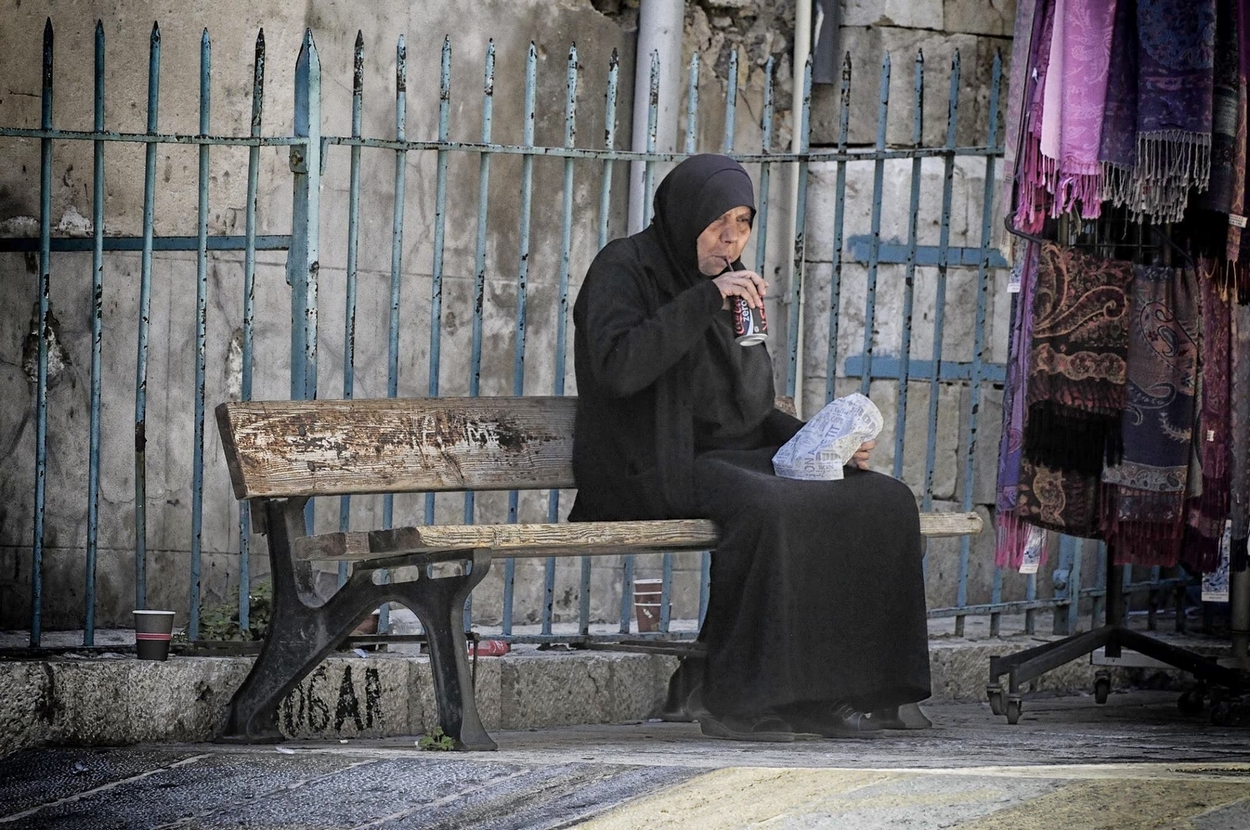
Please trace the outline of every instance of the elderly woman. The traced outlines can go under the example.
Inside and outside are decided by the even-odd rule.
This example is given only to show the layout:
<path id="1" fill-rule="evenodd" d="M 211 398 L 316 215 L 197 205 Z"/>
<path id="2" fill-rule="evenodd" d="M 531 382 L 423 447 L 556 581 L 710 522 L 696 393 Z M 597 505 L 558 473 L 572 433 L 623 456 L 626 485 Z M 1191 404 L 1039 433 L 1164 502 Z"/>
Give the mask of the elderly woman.
<path id="1" fill-rule="evenodd" d="M 741 296 L 753 307 L 762 305 L 769 283 L 740 263 L 755 213 L 752 183 L 743 167 L 724 156 L 700 155 L 679 163 L 657 188 L 653 224 L 638 234 L 611 242 L 594 259 L 575 303 L 575 364 L 579 397 L 573 454 L 578 496 L 569 518 L 574 521 L 710 517 L 721 528 L 721 543 L 712 556 L 710 598 L 700 638 L 706 646 L 699 722 L 704 735 L 745 740 L 790 741 L 801 735 L 850 736 L 904 725 L 896 708 L 929 696 L 929 667 L 918 511 L 911 491 L 895 479 L 867 470 L 871 442 L 862 447 L 841 481 L 798 481 L 775 476 L 770 458 L 803 424 L 776 408 L 771 360 L 764 344 L 741 346 L 735 340 L 729 300 Z"/>

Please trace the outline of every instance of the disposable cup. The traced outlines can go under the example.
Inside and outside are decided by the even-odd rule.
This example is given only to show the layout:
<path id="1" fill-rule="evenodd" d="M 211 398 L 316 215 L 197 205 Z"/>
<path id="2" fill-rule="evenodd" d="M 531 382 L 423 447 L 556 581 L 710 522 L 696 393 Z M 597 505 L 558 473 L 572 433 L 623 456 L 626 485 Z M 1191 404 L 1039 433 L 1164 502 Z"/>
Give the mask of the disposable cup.
<path id="1" fill-rule="evenodd" d="M 150 610 L 134 610 L 134 617 L 137 657 L 141 660 L 165 661 L 168 656 L 174 618 L 174 611 Z"/>
<path id="2" fill-rule="evenodd" d="M 653 632 L 659 630 L 662 601 L 663 580 L 658 578 L 635 579 L 634 586 L 634 601 L 638 632 Z"/>

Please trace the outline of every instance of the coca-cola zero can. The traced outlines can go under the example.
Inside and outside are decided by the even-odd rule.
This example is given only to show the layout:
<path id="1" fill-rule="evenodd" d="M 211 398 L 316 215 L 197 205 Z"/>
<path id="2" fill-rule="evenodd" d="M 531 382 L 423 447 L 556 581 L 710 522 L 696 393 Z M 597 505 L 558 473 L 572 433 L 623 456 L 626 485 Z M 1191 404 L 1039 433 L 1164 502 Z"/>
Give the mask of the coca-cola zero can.
<path id="1" fill-rule="evenodd" d="M 768 336 L 767 322 L 763 305 L 752 309 L 747 300 L 739 296 L 734 296 L 731 301 L 735 338 L 735 342 L 742 346 L 747 346 L 765 341 Z"/>

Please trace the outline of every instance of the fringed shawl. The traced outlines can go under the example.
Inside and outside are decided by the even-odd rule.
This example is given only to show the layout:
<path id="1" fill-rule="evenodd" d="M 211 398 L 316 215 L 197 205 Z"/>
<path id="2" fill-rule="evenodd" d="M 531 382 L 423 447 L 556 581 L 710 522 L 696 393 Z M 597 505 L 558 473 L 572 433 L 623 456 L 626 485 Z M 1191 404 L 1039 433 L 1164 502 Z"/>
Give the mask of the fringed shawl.
<path id="1" fill-rule="evenodd" d="M 1137 217 L 1162 222 L 1181 221 L 1191 190 L 1206 191 L 1210 179 L 1215 23 L 1215 0 L 1136 0 L 1136 18 L 1129 22 L 1123 13 L 1117 18 L 1103 131 L 1112 141 L 1101 150 L 1104 167 L 1102 197 L 1118 206 L 1127 205 Z M 1134 143 L 1126 146 L 1119 137 L 1132 134 Z"/>
<path id="2" fill-rule="evenodd" d="M 1116 0 L 1055 0 L 1044 22 L 1042 36 L 1051 39 L 1045 54 L 1048 64 L 1040 81 L 1040 118 L 1036 118 L 1026 139 L 1024 165 L 1029 186 L 1023 190 L 1024 207 L 1021 225 L 1037 230 L 1044 215 L 1055 217 L 1078 208 L 1087 219 L 1100 216 L 1101 171 L 1099 153 Z"/>

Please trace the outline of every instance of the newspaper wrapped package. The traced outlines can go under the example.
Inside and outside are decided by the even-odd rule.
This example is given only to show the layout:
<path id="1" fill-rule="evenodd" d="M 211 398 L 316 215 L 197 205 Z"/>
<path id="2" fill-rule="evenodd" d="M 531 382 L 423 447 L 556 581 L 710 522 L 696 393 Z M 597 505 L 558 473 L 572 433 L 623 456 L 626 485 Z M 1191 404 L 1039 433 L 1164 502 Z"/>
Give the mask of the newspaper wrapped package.
<path id="1" fill-rule="evenodd" d="M 882 429 L 883 419 L 877 407 L 864 395 L 856 393 L 832 400 L 799 430 L 792 439 L 778 449 L 772 459 L 775 473 L 781 477 L 805 480 L 839 480 L 843 478 L 843 469 L 863 443 L 876 437 Z"/>

